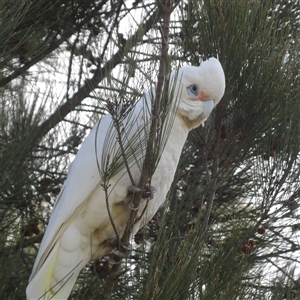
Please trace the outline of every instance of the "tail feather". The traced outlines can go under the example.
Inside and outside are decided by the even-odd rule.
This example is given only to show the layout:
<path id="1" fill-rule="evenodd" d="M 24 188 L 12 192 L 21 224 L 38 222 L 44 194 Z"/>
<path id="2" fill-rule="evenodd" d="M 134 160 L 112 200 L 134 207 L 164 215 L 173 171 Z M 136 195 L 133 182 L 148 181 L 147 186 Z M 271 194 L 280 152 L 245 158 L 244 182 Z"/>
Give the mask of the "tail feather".
<path id="1" fill-rule="evenodd" d="M 58 259 L 60 250 L 60 243 L 56 243 L 54 247 L 40 269 L 36 273 L 32 275 L 31 280 L 26 290 L 27 298 L 29 300 L 39 300 L 62 299 L 67 299 L 74 285 L 82 267 L 86 264 L 88 259 L 84 261 L 80 261 L 75 264 L 73 268 L 64 267 L 58 264 Z"/>

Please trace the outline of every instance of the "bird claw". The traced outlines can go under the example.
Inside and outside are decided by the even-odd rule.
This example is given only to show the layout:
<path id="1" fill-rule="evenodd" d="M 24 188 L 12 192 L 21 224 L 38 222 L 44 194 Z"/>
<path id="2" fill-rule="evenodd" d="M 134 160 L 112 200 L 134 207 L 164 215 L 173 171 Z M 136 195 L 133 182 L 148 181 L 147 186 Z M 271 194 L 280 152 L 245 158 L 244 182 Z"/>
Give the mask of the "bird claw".
<path id="1" fill-rule="evenodd" d="M 118 261 L 111 259 L 109 260 L 109 264 L 113 266 L 114 265 L 116 265 L 121 264 L 121 260 L 116 260 Z M 113 252 L 113 254 L 119 257 L 120 257 L 120 256 L 116 254 Z"/>
<path id="2" fill-rule="evenodd" d="M 144 191 L 145 190 L 143 190 L 138 187 L 131 185 L 129 186 L 128 187 L 128 191 L 134 194 L 135 193 L 140 193 Z"/>
<path id="3" fill-rule="evenodd" d="M 152 186 L 148 186 L 146 190 L 143 191 L 142 196 L 143 199 L 152 200 L 154 198 L 154 194 L 157 190 L 156 188 Z"/>
<path id="4" fill-rule="evenodd" d="M 116 249 L 112 250 L 112 253 L 116 256 L 120 258 L 125 258 L 129 257 L 130 253 L 131 255 L 132 250 L 132 246 L 130 245 L 126 246 L 122 245 L 120 250 Z M 115 264 L 117 264 L 120 262 L 115 262 Z"/>
<path id="5" fill-rule="evenodd" d="M 127 205 L 130 210 L 135 211 L 139 209 L 139 207 L 135 207 L 128 205 Z"/>
<path id="6" fill-rule="evenodd" d="M 131 185 L 128 187 L 128 191 L 134 194 L 135 193 L 142 193 L 142 199 L 149 200 L 153 199 L 154 198 L 154 194 L 157 190 L 156 188 L 152 186 L 146 185 L 145 189 L 141 189 L 138 187 Z M 129 209 L 135 210 L 135 208 L 131 208 Z"/>

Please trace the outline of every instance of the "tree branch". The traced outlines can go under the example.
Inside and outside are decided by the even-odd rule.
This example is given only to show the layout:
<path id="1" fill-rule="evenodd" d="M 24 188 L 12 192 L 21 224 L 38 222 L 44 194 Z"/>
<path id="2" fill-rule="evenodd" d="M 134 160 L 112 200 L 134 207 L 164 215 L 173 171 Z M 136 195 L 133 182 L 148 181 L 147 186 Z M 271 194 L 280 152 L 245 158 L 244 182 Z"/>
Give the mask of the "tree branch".
<path id="1" fill-rule="evenodd" d="M 84 99 L 89 96 L 90 93 L 97 88 L 98 84 L 112 71 L 112 69 L 122 62 L 122 59 L 128 50 L 134 47 L 141 41 L 142 41 L 143 35 L 151 29 L 153 25 L 158 19 L 158 12 L 159 11 L 155 10 L 146 22 L 144 26 L 142 26 L 128 39 L 126 44 L 121 46 L 120 48 L 106 64 L 102 68 L 98 67 L 95 72 L 92 78 L 87 80 L 83 86 L 71 97 L 63 104 L 59 107 L 56 110 L 51 116 L 38 127 L 34 138 L 31 144 L 37 144 L 41 138 L 47 134 L 51 129 L 62 121 L 75 107 L 79 106 Z M 141 33 L 141 29 L 142 27 L 142 35 Z"/>
<path id="2" fill-rule="evenodd" d="M 160 142 L 160 138 L 159 129 L 161 120 L 159 119 L 160 113 L 160 104 L 164 85 L 167 62 L 170 18 L 171 14 L 178 4 L 179 1 L 168 0 L 164 5 L 159 1 L 159 5 L 163 10 L 164 23 L 162 27 L 162 44 L 158 77 L 155 98 L 152 104 L 151 118 L 151 122 L 148 140 L 140 179 L 137 188 L 144 191 L 146 184 L 150 184 L 151 178 L 155 169 L 153 168 L 152 159 L 155 153 L 155 150 Z M 119 249 L 126 254 L 127 248 L 123 246 L 128 245 L 132 232 L 132 230 L 136 221 L 138 212 L 138 208 L 142 199 L 142 193 L 140 192 L 133 193 L 129 192 L 128 197 L 132 202 L 132 209 L 123 235 L 119 244 Z M 120 256 L 112 255 L 112 259 L 117 262 L 112 268 L 109 277 L 108 277 L 103 295 L 103 299 L 110 299 L 111 293 L 117 281 L 120 276 L 121 260 Z"/>
<path id="3" fill-rule="evenodd" d="M 164 17 L 164 22 L 162 30 L 162 44 L 160 62 L 156 92 L 154 101 L 152 104 L 152 116 L 149 134 L 146 151 L 145 155 L 140 179 L 137 187 L 142 190 L 145 189 L 146 184 L 150 183 L 152 175 L 155 170 L 153 170 L 153 165 L 149 165 L 152 161 L 153 155 L 160 141 L 159 128 L 159 119 L 160 103 L 163 91 L 163 87 L 165 79 L 168 46 L 169 32 L 170 16 L 173 11 L 178 4 L 178 3 L 173 5 L 173 0 L 168 0 L 165 5 L 159 2 L 163 9 Z M 122 244 L 128 244 L 135 221 L 137 216 L 138 210 L 139 205 L 142 198 L 142 193 L 133 193 L 132 198 L 133 208 L 122 239 Z"/>
<path id="4" fill-rule="evenodd" d="M 31 67 L 43 59 L 52 52 L 58 48 L 63 43 L 67 41 L 70 37 L 81 29 L 89 20 L 98 15 L 99 15 L 99 9 L 101 9 L 105 3 L 105 1 L 99 3 L 101 4 L 97 7 L 85 18 L 79 24 L 75 26 L 70 30 L 68 30 L 62 33 L 61 32 L 56 34 L 56 37 L 59 33 L 60 37 L 60 38 L 52 42 L 48 47 L 41 51 L 40 48 L 38 52 L 38 53 L 33 56 L 30 61 L 26 62 L 23 66 L 19 68 L 12 73 L 6 77 L 0 79 L 0 87 L 3 87 L 14 79 L 21 75 Z"/>

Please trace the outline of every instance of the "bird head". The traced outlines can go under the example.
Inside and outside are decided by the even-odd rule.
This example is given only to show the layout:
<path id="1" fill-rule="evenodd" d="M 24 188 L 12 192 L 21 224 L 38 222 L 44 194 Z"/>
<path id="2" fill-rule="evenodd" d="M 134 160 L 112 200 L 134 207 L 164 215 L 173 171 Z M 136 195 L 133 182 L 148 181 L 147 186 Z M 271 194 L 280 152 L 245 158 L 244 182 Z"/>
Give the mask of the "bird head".
<path id="1" fill-rule="evenodd" d="M 170 80 L 171 88 L 174 87 L 174 96 L 178 98 L 178 106 L 177 113 L 194 124 L 193 127 L 197 126 L 206 119 L 213 109 L 221 99 L 225 90 L 225 76 L 221 65 L 218 59 L 214 58 L 210 58 L 207 60 L 202 62 L 199 67 L 191 66 L 187 66 L 183 67 L 176 72 L 172 72 Z"/>

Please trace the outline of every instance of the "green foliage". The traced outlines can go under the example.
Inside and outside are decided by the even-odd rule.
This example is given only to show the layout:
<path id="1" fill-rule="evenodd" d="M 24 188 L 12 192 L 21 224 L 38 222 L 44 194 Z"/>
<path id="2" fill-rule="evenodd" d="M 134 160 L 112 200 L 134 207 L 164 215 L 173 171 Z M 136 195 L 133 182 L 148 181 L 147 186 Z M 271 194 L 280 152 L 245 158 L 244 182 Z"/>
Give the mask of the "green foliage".
<path id="1" fill-rule="evenodd" d="M 225 70 L 227 86 L 225 96 L 205 125 L 191 132 L 182 155 L 176 176 L 166 204 L 149 224 L 134 237 L 133 252 L 122 264 L 123 275 L 118 279 L 111 298 L 116 299 L 299 299 L 299 293 L 299 214 L 298 210 L 299 188 L 300 85 L 299 80 L 299 5 L 295 1 L 203 0 L 183 2 L 179 6 L 170 28 L 170 50 L 173 66 L 187 62 L 198 64 L 200 57 L 218 56 Z M 138 1 L 129 4 L 115 1 L 2 1 L 0 5 L 2 30 L 0 37 L 1 65 L 0 146 L 0 258 L 1 299 L 24 299 L 26 286 L 43 233 L 48 222 L 52 206 L 65 178 L 68 166 L 81 142 L 97 119 L 120 100 L 130 105 L 151 85 L 158 62 L 158 53 L 161 42 L 158 27 L 157 4 Z M 70 299 L 100 299 L 112 267 L 105 258 L 91 263 L 82 271 Z M 135 21 L 125 34 L 120 25 L 124 18 L 142 11 L 146 20 Z M 42 91 L 44 86 L 51 87 L 46 92 Z M 57 97 L 57 88 L 62 90 Z"/>
<path id="2" fill-rule="evenodd" d="M 102 6 L 106 1 L 73 1 L 59 1 L 55 0 L 47 1 L 26 1 L 22 0 L 14 1 L 9 1 L 3 0 L 0 5 L 2 29 L 0 40 L 0 51 L 2 53 L 1 62 L 2 65 L 1 70 L 6 75 L 10 71 L 16 68 L 16 64 L 25 65 L 29 63 L 33 59 L 41 54 L 55 42 L 59 39 L 57 35 L 62 35 L 71 30 L 73 34 L 80 30 L 80 23 L 84 18 L 88 18 L 85 22 L 84 26 L 91 17 L 91 12 L 95 7 Z M 19 63 L 15 62 L 18 57 Z M 78 27 L 76 29 L 76 22 Z"/>

